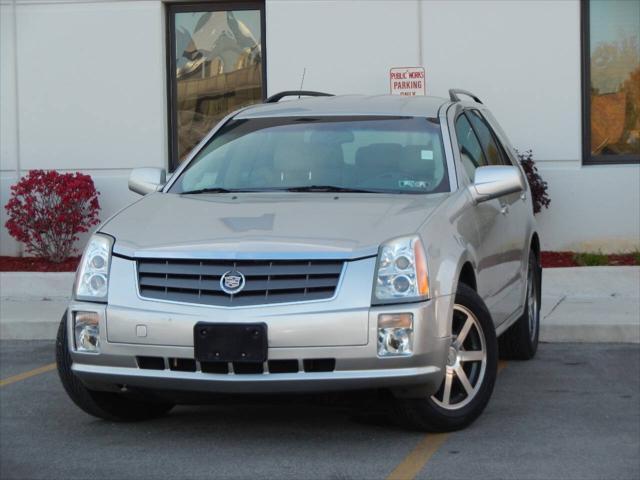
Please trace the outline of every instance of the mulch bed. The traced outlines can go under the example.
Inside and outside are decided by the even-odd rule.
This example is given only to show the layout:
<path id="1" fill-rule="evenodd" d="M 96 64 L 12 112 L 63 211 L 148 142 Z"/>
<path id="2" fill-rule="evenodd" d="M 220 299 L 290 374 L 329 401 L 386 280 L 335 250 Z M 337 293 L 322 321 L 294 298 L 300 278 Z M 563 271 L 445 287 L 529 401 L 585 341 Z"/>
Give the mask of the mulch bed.
<path id="1" fill-rule="evenodd" d="M 619 255 L 609 255 L 609 265 L 614 266 L 636 266 L 640 265 L 640 264 L 633 255 L 625 254 Z"/>
<path id="2" fill-rule="evenodd" d="M 567 251 L 553 252 L 548 252 L 542 251 L 542 264 L 543 268 L 573 267 L 580 266 L 574 259 L 574 252 Z M 607 265 L 612 266 L 633 266 L 638 264 L 633 254 L 612 254 L 608 256 L 608 261 Z"/>
<path id="3" fill-rule="evenodd" d="M 73 257 L 61 263 L 53 263 L 43 259 L 30 257 L 22 257 L 0 256 L 0 271 L 6 272 L 19 271 L 44 272 L 71 272 L 75 271 L 79 263 L 80 257 Z M 572 267 L 579 266 L 574 259 L 574 252 L 542 252 L 542 264 L 544 268 Z M 608 265 L 615 266 L 628 266 L 639 265 L 632 254 L 616 254 L 608 256 Z"/>
<path id="4" fill-rule="evenodd" d="M 81 258 L 79 257 L 72 257 L 61 263 L 54 263 L 40 258 L 24 257 L 0 256 L 0 271 L 5 272 L 71 272 L 75 271 Z"/>
<path id="5" fill-rule="evenodd" d="M 573 252 L 542 252 L 542 257 L 541 261 L 543 268 L 571 267 L 577 266 L 573 258 Z"/>

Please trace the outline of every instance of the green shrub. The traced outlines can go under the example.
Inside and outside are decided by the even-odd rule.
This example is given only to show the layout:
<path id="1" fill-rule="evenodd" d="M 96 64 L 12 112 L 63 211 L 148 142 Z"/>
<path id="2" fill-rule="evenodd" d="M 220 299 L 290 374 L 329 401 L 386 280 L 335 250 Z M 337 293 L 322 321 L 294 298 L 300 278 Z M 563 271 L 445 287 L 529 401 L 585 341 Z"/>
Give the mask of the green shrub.
<path id="1" fill-rule="evenodd" d="M 573 255 L 573 259 L 576 264 L 580 266 L 599 266 L 608 265 L 609 261 L 608 255 L 600 253 L 576 253 Z"/>

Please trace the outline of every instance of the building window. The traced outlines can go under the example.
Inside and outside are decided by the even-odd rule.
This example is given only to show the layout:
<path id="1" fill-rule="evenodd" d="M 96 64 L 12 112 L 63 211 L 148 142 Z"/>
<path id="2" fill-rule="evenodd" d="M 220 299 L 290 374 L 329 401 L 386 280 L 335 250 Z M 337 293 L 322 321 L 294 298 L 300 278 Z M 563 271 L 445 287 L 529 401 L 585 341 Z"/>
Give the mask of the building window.
<path id="1" fill-rule="evenodd" d="M 583 61 L 583 163 L 640 163 L 640 2 L 625 0 L 582 0 Z"/>
<path id="2" fill-rule="evenodd" d="M 168 4 L 167 9 L 168 33 L 168 61 L 170 169 L 174 170 L 205 135 L 228 113 L 243 106 L 261 102 L 266 92 L 266 70 L 264 50 L 264 3 L 253 1 L 237 1 L 233 2 L 214 2 L 191 4 Z"/>

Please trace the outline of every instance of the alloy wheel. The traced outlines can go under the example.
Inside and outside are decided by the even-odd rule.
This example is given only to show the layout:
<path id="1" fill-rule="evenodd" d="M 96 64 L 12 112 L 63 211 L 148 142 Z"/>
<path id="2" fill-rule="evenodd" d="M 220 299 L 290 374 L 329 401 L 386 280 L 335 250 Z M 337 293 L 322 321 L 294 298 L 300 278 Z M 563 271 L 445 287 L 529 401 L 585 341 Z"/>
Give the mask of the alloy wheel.
<path id="1" fill-rule="evenodd" d="M 448 356 L 445 377 L 439 390 L 431 398 L 433 402 L 442 408 L 449 410 L 454 410 L 462 408 L 467 405 L 474 399 L 481 387 L 485 376 L 487 357 L 486 344 L 483 330 L 476 316 L 468 308 L 455 303 L 454 308 L 452 330 L 452 340 Z"/>

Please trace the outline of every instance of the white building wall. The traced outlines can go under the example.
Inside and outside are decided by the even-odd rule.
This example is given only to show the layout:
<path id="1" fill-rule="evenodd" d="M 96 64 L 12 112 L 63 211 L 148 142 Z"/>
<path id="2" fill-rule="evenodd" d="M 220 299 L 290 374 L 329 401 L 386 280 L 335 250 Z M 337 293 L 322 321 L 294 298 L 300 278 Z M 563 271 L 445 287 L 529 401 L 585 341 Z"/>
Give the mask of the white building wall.
<path id="1" fill-rule="evenodd" d="M 16 103 L 15 64 L 15 48 L 14 9 L 12 5 L 0 4 L 0 57 L 1 61 L 0 78 L 0 172 L 15 172 L 17 164 L 17 134 L 15 118 L 17 107 Z"/>
<path id="2" fill-rule="evenodd" d="M 55 169 L 61 171 L 82 171 L 91 175 L 101 195 L 102 220 L 136 198 L 127 188 L 129 169 L 140 166 L 167 166 L 167 122 L 166 117 L 164 11 L 160 1 L 32 1 L 18 0 L 15 7 L 15 25 L 12 2 L 2 3 L 2 102 L 1 198 L 3 207 L 7 200 L 9 185 L 15 182 L 18 158 L 22 174 L 31 169 Z M 19 248 L 2 227 L 0 254 L 16 254 Z M 17 68 L 17 90 L 10 80 Z M 19 152 L 15 144 L 16 128 L 19 128 Z M 15 27 L 17 43 L 12 43 L 12 32 Z M 14 101 L 19 101 L 19 112 L 15 111 Z M 2 222 L 7 221 L 2 208 Z M 16 55 L 17 66 L 11 62 Z"/>
<path id="3" fill-rule="evenodd" d="M 409 66 L 418 63 L 417 20 L 418 9 L 416 0 L 320 0 L 311 2 L 306 0 L 266 0 L 266 29 L 268 88 L 269 95 L 280 91 L 298 89 L 305 69 L 304 89 L 330 92 L 336 94 L 358 94 L 387 93 L 389 89 L 389 68 L 395 66 Z"/>
<path id="4" fill-rule="evenodd" d="M 17 108 L 16 101 L 15 48 L 14 5 L 0 3 L 0 205 L 0 254 L 15 254 L 18 246 L 8 234 L 4 224 L 7 220 L 4 207 L 8 200 L 9 186 L 16 182 L 18 151 L 16 114 Z"/>
<path id="5" fill-rule="evenodd" d="M 485 0 L 481 2 L 457 0 L 453 1 L 426 1 L 423 13 L 424 45 L 424 61 L 431 93 L 445 96 L 449 88 L 456 87 L 467 89 L 479 95 L 507 131 L 513 144 L 523 150 L 533 148 L 537 160 L 578 161 L 581 157 L 581 88 L 580 9 L 578 0 L 546 2 L 535 0 L 521 1 Z"/>
<path id="6" fill-rule="evenodd" d="M 391 67 L 423 64 L 427 71 L 427 93 L 446 96 L 448 88 L 457 87 L 473 90 L 490 106 L 518 149 L 533 149 L 543 177 L 549 182 L 552 207 L 539 216 L 544 248 L 611 251 L 640 248 L 640 165 L 581 166 L 580 43 L 580 13 L 578 0 L 465 1 L 419 0 L 266 0 L 266 38 L 268 93 L 299 88 L 302 72 L 306 68 L 304 88 L 338 93 L 384 94 L 389 92 L 388 73 Z M 0 89 L 0 195 L 3 206 L 20 167 L 22 173 L 31 168 L 55 168 L 59 170 L 81 170 L 92 175 L 101 193 L 102 219 L 137 197 L 127 191 L 126 180 L 131 167 L 168 165 L 167 138 L 165 24 L 163 3 L 155 0 L 101 1 L 18 0 L 14 17 L 13 2 L 0 0 Z M 16 254 L 17 246 L 0 228 L 0 254 Z"/>

